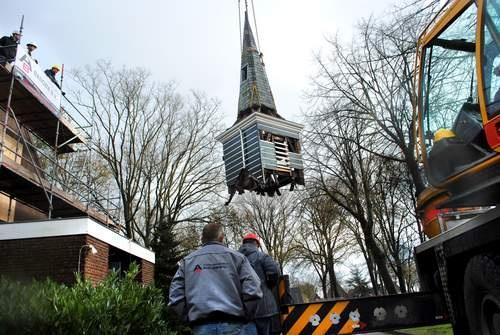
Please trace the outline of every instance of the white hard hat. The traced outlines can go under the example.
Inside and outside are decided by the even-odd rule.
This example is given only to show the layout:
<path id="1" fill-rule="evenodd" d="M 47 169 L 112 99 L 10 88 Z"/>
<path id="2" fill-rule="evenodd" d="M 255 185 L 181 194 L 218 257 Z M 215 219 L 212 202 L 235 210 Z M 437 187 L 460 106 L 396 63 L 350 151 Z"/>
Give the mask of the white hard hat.
<path id="1" fill-rule="evenodd" d="M 17 34 L 17 35 L 21 35 L 20 32 L 21 31 L 15 30 L 12 32 L 12 35 Z"/>
<path id="2" fill-rule="evenodd" d="M 27 46 L 31 45 L 34 46 L 36 49 L 38 47 L 36 43 L 32 42 L 30 42 L 25 45 Z"/>

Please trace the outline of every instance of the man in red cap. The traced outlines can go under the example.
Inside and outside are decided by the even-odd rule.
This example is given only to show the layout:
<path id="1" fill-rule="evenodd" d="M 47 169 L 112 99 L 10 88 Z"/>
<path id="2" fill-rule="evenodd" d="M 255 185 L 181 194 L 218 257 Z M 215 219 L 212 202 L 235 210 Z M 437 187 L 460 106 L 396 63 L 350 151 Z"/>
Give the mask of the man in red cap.
<path id="1" fill-rule="evenodd" d="M 260 279 L 261 283 L 261 287 L 263 294 L 263 298 L 259 301 L 255 315 L 255 323 L 257 327 L 257 331 L 258 335 L 268 335 L 272 333 L 272 328 L 273 320 L 278 314 L 278 309 L 275 297 L 272 292 L 272 288 L 277 284 L 280 271 L 278 266 L 274 260 L 268 255 L 259 250 L 260 244 L 259 237 L 253 233 L 248 233 L 243 238 L 243 243 L 239 250 L 243 254 L 247 257 L 250 263 Z"/>

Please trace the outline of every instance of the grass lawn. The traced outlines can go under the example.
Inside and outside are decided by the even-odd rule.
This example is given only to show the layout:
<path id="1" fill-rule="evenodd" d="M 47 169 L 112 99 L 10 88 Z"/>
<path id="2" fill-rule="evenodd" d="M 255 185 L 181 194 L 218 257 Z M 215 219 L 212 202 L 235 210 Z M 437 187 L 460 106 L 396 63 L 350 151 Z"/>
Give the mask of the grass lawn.
<path id="1" fill-rule="evenodd" d="M 405 334 L 418 335 L 453 335 L 453 333 L 451 325 L 447 324 L 446 325 L 442 325 L 427 327 L 409 329 L 401 330 L 399 331 Z"/>

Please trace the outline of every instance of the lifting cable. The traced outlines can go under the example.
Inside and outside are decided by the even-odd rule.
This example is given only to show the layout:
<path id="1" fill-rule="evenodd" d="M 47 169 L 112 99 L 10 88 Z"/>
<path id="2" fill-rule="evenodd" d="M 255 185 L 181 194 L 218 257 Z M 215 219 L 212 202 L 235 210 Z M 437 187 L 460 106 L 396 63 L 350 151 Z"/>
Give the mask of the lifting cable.
<path id="1" fill-rule="evenodd" d="M 258 32 L 256 20 L 255 8 L 253 0 L 251 0 L 253 16 L 255 29 L 257 41 L 257 47 L 259 51 L 260 52 L 261 52 L 260 45 L 259 35 Z"/>
<path id="2" fill-rule="evenodd" d="M 241 0 L 238 0 L 238 9 L 239 27 L 239 33 L 240 47 L 240 51 L 243 52 L 243 47 L 242 43 L 243 39 L 242 33 L 241 22 Z"/>

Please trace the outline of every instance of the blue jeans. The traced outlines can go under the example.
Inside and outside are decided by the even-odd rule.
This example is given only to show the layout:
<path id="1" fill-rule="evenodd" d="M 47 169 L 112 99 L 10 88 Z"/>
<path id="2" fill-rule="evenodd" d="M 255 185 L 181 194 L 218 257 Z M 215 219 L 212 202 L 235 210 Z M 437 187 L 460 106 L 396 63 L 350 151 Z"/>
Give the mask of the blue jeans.
<path id="1" fill-rule="evenodd" d="M 246 324 L 240 323 L 209 323 L 201 325 L 198 325 L 193 328 L 193 335 L 257 335 L 256 325 L 252 322 Z"/>

